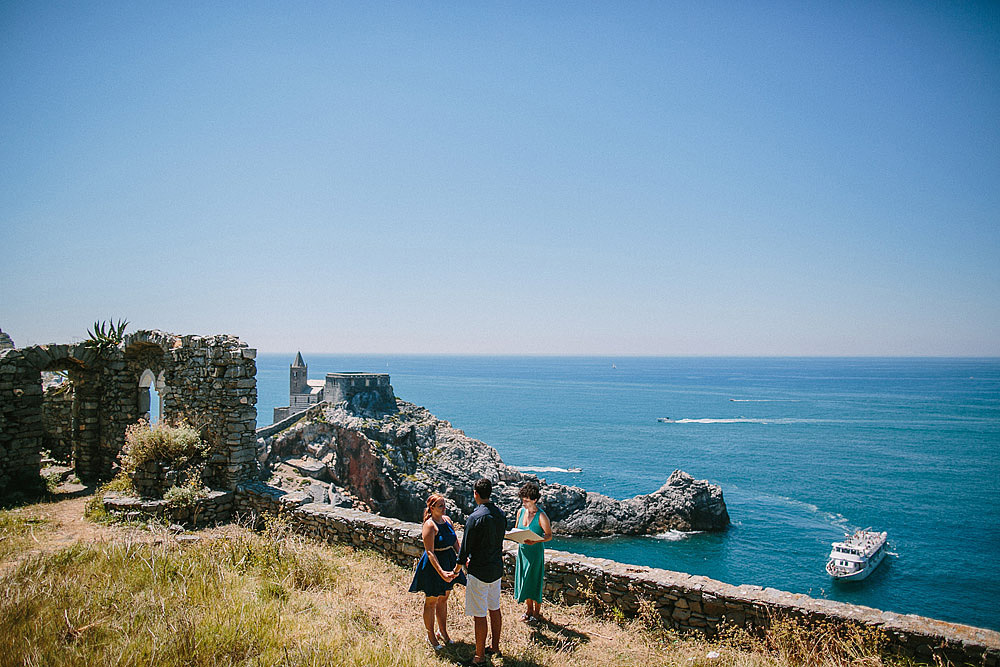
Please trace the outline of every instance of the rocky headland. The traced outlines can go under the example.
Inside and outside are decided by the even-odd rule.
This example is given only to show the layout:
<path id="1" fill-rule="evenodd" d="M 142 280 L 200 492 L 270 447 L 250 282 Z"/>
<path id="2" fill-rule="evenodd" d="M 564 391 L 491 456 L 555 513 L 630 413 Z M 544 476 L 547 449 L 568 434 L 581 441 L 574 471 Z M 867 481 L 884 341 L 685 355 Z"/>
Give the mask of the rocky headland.
<path id="1" fill-rule="evenodd" d="M 539 479 L 505 464 L 493 447 L 475 439 L 421 407 L 398 399 L 391 408 L 360 394 L 351 401 L 332 405 L 323 402 L 309 409 L 298 421 L 281 431 L 258 439 L 258 453 L 265 476 L 277 483 L 311 495 L 314 501 L 350 506 L 409 521 L 420 521 L 426 497 L 434 491 L 445 495 L 452 518 L 462 524 L 475 507 L 471 486 L 482 476 L 494 482 L 494 501 L 506 512 L 511 523 L 519 505 L 518 490 L 524 482 Z M 557 534 L 576 536 L 641 535 L 677 530 L 719 531 L 726 528 L 730 521 L 720 488 L 676 469 L 656 492 L 621 501 L 571 485 L 542 483 L 542 503 Z"/>

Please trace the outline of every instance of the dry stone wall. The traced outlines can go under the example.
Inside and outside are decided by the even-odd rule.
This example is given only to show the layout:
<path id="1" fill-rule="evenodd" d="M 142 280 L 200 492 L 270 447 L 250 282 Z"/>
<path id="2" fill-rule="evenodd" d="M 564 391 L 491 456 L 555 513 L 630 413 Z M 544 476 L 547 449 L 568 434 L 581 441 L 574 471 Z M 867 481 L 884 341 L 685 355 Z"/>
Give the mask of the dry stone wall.
<path id="1" fill-rule="evenodd" d="M 163 373 L 165 387 L 162 392 L 163 414 L 166 418 L 183 416 L 203 431 L 212 446 L 204 480 L 213 488 L 232 490 L 241 481 L 252 478 L 256 472 L 256 367 L 255 363 L 256 351 L 232 336 L 176 336 L 157 331 L 142 332 L 126 337 L 125 347 L 130 377 L 136 377 L 148 368 L 156 374 Z M 157 348 L 163 350 L 162 357 L 158 355 Z"/>
<path id="2" fill-rule="evenodd" d="M 725 624 L 754 629 L 764 628 L 775 618 L 794 618 L 838 624 L 855 624 L 882 629 L 893 651 L 932 664 L 936 657 L 960 665 L 964 664 L 994 667 L 1000 664 L 1000 633 L 911 615 L 898 614 L 754 586 L 734 586 L 700 576 L 625 564 L 546 549 L 545 593 L 549 598 L 572 603 L 590 603 L 621 610 L 626 617 L 636 614 L 642 601 L 649 601 L 667 627 L 713 634 Z M 259 482 L 241 484 L 236 493 L 236 511 L 249 514 L 277 513 L 288 517 L 298 532 L 322 541 L 345 543 L 376 550 L 403 567 L 411 567 L 422 552 L 420 525 L 345 508 L 313 503 L 307 494 L 300 492 L 287 493 Z M 505 551 L 506 574 L 503 585 L 508 588 L 513 572 L 516 548 L 509 544 Z"/>
<path id="3" fill-rule="evenodd" d="M 228 522 L 233 514 L 234 492 L 212 491 L 204 497 L 189 503 L 180 503 L 160 499 L 156 500 L 144 499 L 113 493 L 106 493 L 103 498 L 103 505 L 110 514 L 126 520 L 137 520 L 152 517 L 171 523 L 180 524 L 187 527 L 204 527 Z"/>
<path id="4" fill-rule="evenodd" d="M 27 489 L 38 488 L 41 484 L 40 472 L 42 442 L 44 435 L 41 412 L 42 393 L 40 372 L 26 360 L 20 351 L 10 348 L 0 351 L 0 491 L 7 489 Z"/>
<path id="5" fill-rule="evenodd" d="M 256 352 L 234 336 L 181 336 L 153 330 L 126 335 L 122 345 L 96 349 L 85 344 L 32 346 L 27 348 L 0 350 L 0 495 L 9 489 L 38 486 L 41 455 L 49 433 L 70 434 L 75 472 L 82 481 L 93 482 L 109 479 L 124 441 L 125 430 L 143 415 L 145 401 L 140 401 L 140 377 L 147 369 L 164 378 L 163 418 L 184 416 L 204 433 L 212 445 L 205 481 L 214 488 L 233 490 L 239 482 L 253 477 L 256 472 L 254 427 L 256 422 Z M 66 371 L 72 384 L 72 409 L 52 411 L 44 420 L 41 371 Z"/>

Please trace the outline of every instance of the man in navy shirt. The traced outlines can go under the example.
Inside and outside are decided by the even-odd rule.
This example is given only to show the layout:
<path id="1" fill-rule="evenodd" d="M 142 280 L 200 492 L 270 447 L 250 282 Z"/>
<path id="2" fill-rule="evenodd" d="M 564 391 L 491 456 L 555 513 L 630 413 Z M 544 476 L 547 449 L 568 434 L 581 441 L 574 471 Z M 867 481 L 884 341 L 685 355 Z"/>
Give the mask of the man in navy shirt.
<path id="1" fill-rule="evenodd" d="M 477 481 L 474 487 L 474 498 L 477 506 L 466 522 L 461 548 L 455 570 L 456 574 L 467 562 L 468 583 L 466 587 L 466 615 L 474 618 L 476 653 L 471 664 L 485 663 L 487 629 L 487 611 L 492 638 L 489 655 L 500 655 L 499 645 L 502 622 L 500 607 L 500 583 L 503 572 L 502 545 L 507 524 L 505 514 L 491 502 L 492 482 L 484 478 Z"/>

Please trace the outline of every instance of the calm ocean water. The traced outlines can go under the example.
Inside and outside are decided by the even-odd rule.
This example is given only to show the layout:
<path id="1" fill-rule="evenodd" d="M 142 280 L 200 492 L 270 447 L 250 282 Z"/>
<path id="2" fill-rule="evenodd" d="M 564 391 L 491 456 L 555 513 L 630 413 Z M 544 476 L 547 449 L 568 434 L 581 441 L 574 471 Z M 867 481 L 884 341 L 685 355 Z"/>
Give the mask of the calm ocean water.
<path id="1" fill-rule="evenodd" d="M 707 576 L 734 584 L 752 584 L 1000 630 L 1000 359 L 613 358 L 304 355 L 313 379 L 334 371 L 389 372 L 397 396 L 419 405 L 496 448 L 508 465 L 545 469 L 538 476 L 620 498 L 655 491 L 676 467 L 722 486 L 733 524 L 727 533 L 591 540 L 558 539 L 553 548 Z M 830 544 L 848 531 L 869 526 L 888 531 L 891 556 L 865 582 L 836 583 L 823 571 Z M 258 356 L 259 425 L 270 424 L 272 407 L 287 404 L 289 355 Z"/>

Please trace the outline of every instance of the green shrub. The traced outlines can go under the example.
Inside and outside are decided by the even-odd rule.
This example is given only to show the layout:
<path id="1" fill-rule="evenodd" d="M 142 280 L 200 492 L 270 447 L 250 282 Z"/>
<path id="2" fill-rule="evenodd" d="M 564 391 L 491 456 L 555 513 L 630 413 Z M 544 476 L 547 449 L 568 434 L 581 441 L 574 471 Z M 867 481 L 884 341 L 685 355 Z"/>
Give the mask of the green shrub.
<path id="1" fill-rule="evenodd" d="M 151 425 L 143 419 L 126 429 L 125 443 L 121 455 L 122 469 L 128 474 L 132 474 L 143 464 L 152 461 L 169 461 L 175 469 L 182 469 L 203 462 L 209 449 L 208 444 L 203 442 L 197 430 L 184 422 L 172 425 L 161 422 Z"/>
<path id="2" fill-rule="evenodd" d="M 195 505 L 198 500 L 208 495 L 208 489 L 197 480 L 193 479 L 182 485 L 172 487 L 165 492 L 163 497 L 171 506 L 178 507 L 189 507 Z"/>

